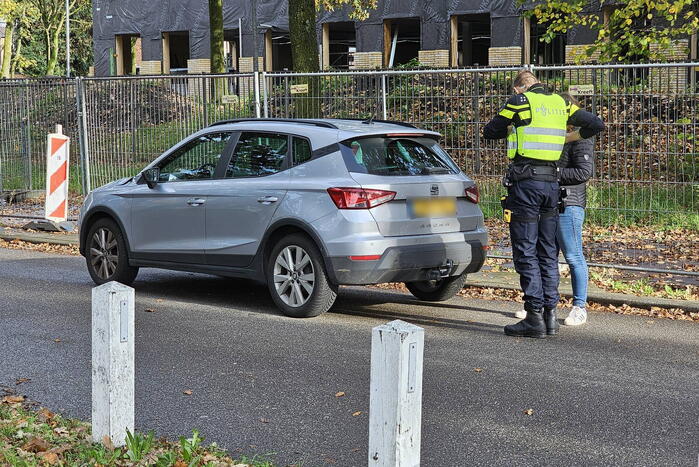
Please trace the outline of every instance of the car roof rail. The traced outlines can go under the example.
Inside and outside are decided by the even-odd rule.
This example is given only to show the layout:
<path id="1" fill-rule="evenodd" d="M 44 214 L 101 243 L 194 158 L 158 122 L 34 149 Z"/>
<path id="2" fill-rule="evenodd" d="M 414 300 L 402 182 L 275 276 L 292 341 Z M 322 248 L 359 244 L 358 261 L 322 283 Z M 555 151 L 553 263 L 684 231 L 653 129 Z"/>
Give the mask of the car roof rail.
<path id="1" fill-rule="evenodd" d="M 392 124 L 405 127 L 418 129 L 415 125 L 405 122 L 390 120 L 386 120 L 370 118 L 371 119 L 361 118 L 343 118 L 337 120 L 359 121 L 366 124 L 379 123 L 383 123 Z"/>
<path id="2" fill-rule="evenodd" d="M 208 126 L 212 127 L 220 125 L 244 122 L 279 122 L 312 125 L 325 128 L 338 129 L 336 125 L 330 122 L 318 120 L 302 119 L 274 118 L 240 118 L 236 119 L 231 119 L 218 121 Z"/>

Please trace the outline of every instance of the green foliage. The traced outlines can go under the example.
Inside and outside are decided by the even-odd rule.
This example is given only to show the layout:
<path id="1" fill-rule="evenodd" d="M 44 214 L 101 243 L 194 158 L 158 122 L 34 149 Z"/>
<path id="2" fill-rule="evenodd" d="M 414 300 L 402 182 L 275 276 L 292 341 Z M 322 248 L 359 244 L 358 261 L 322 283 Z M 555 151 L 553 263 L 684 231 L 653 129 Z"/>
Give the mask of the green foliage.
<path id="1" fill-rule="evenodd" d="M 631 0 L 623 2 L 616 2 L 611 7 L 605 0 L 552 0 L 536 4 L 524 14 L 547 26 L 547 30 L 540 40 L 544 42 L 551 42 L 556 35 L 563 34 L 575 27 L 583 26 L 597 32 L 597 41 L 585 49 L 585 53 L 577 57 L 578 62 L 587 61 L 597 53 L 601 62 L 625 63 L 652 60 L 666 60 L 668 51 L 676 40 L 686 38 L 699 29 L 699 3 L 695 0 Z M 528 0 L 517 0 L 518 4 L 524 5 Z"/>
<path id="2" fill-rule="evenodd" d="M 137 462 L 141 461 L 144 457 L 152 449 L 154 442 L 154 433 L 151 431 L 145 436 L 139 433 L 134 434 L 127 430 L 126 444 L 127 450 L 125 454 L 126 458 L 132 461 Z"/>
<path id="3" fill-rule="evenodd" d="M 1 0 L 0 5 L 0 17 L 10 17 L 3 9 L 11 7 L 13 3 L 19 5 L 15 20 L 16 36 L 12 54 L 12 66 L 14 73 L 32 76 L 57 75 L 65 75 L 65 17 L 63 0 Z M 71 41 L 71 74 L 86 76 L 93 61 L 92 34 L 92 0 L 71 0 L 70 7 Z"/>

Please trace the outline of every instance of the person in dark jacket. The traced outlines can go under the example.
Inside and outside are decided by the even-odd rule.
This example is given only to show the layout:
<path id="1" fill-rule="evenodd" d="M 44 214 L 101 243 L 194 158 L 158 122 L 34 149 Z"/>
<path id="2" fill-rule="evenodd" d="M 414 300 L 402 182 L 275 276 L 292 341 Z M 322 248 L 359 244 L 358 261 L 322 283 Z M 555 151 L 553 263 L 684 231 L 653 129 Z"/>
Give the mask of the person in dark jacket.
<path id="1" fill-rule="evenodd" d="M 566 144 L 559 162 L 560 174 L 560 185 L 566 188 L 567 196 L 564 200 L 565 208 L 564 212 L 559 215 L 559 223 L 557 233 L 557 241 L 570 268 L 573 293 L 573 305 L 571 311 L 564 321 L 565 325 L 575 326 L 584 324 L 587 320 L 586 304 L 587 300 L 588 276 L 588 269 L 582 246 L 582 232 L 585 215 L 587 182 L 592 176 L 594 172 L 594 138 L 588 138 Z"/>

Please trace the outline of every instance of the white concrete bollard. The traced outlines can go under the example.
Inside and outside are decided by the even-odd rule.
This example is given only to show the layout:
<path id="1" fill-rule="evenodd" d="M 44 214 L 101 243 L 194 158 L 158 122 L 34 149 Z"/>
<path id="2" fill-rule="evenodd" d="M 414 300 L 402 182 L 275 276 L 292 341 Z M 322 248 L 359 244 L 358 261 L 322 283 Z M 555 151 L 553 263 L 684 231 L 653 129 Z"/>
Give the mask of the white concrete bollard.
<path id="1" fill-rule="evenodd" d="M 424 329 L 400 320 L 396 320 L 384 325 L 373 328 L 372 335 L 368 466 L 394 467 L 420 466 L 422 385 L 423 369 Z"/>
<path id="2" fill-rule="evenodd" d="M 134 289 L 117 282 L 110 282 L 92 289 L 92 438 L 94 442 L 102 442 L 105 436 L 109 437 L 114 446 L 121 446 L 125 444 L 127 429 L 133 433 L 135 420 L 134 407 L 134 323 L 135 312 Z"/>

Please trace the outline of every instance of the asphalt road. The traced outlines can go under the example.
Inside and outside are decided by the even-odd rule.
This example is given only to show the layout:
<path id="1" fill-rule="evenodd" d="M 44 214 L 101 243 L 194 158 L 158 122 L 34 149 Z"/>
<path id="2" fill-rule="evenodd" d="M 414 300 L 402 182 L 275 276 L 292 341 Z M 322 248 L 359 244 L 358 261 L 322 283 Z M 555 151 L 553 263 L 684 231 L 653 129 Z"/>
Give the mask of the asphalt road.
<path id="1" fill-rule="evenodd" d="M 507 465 L 696 465 L 699 452 L 699 327 L 693 323 L 594 313 L 586 327 L 562 330 L 560 336 L 543 340 L 510 338 L 503 335 L 501 326 L 515 321 L 510 315 L 518 306 L 507 302 L 456 299 L 440 304 L 424 304 L 402 293 L 361 288 L 343 289 L 333 311 L 318 318 L 300 321 L 279 316 L 263 286 L 202 275 L 143 270 L 136 283 L 136 428 L 173 438 L 196 429 L 235 454 L 267 454 L 279 464 L 355 466 L 367 465 L 370 342 L 372 327 L 399 318 L 425 327 L 426 333 L 423 402 L 422 466 Z M 70 416 L 89 419 L 91 411 L 90 349 L 91 283 L 81 258 L 0 249 L 0 384 L 14 387 L 16 378 L 31 378 L 17 389 L 48 407 Z M 339 390 L 347 396 L 335 398 Z"/>

